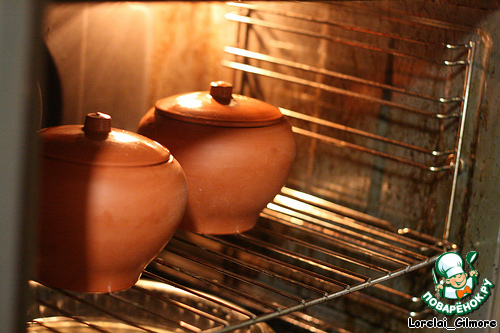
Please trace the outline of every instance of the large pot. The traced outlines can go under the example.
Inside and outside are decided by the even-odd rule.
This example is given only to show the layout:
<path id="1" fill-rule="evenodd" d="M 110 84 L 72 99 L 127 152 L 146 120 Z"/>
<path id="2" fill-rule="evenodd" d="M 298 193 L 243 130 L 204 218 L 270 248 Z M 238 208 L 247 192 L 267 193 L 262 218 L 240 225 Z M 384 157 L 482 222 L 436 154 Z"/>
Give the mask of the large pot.
<path id="1" fill-rule="evenodd" d="M 106 292 L 128 288 L 136 283 L 145 267 L 165 246 L 177 228 L 184 212 L 187 200 L 187 188 L 184 174 L 179 164 L 165 147 L 141 135 L 111 127 L 111 118 L 103 113 L 88 114 L 84 125 L 70 125 L 47 128 L 40 131 L 42 145 L 41 190 L 38 257 L 38 279 L 52 286 L 72 290 L 90 292 Z"/>
<path id="2" fill-rule="evenodd" d="M 226 234 L 246 231 L 254 226 L 261 211 L 280 190 L 285 183 L 295 154 L 295 142 L 291 128 L 278 108 L 261 101 L 232 93 L 232 85 L 222 82 L 213 82 L 209 91 L 178 95 L 159 100 L 140 122 L 138 132 L 159 142 L 168 147 L 180 162 L 185 172 L 189 191 L 187 209 L 180 227 L 197 233 L 214 234 Z"/>

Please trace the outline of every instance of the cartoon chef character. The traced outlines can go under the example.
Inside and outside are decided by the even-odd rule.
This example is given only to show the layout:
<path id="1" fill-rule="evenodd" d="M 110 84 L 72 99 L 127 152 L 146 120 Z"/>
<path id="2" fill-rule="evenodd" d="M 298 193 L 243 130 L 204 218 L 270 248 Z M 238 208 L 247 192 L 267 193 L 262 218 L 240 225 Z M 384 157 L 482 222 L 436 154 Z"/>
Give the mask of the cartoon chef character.
<path id="1" fill-rule="evenodd" d="M 441 280 L 441 284 L 436 284 L 436 291 L 442 296 L 448 299 L 460 299 L 469 294 L 471 294 L 477 280 L 478 272 L 475 270 L 471 270 L 469 274 L 465 273 L 463 266 L 463 259 L 457 253 L 449 252 L 440 256 L 436 262 L 435 267 L 438 274 L 445 278 Z"/>

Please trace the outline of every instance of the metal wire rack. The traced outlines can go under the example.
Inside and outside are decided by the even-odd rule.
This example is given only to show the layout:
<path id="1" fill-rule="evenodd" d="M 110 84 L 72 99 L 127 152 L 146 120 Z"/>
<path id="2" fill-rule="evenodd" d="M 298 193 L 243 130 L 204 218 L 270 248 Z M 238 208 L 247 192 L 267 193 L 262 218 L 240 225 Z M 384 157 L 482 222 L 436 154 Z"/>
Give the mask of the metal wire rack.
<path id="1" fill-rule="evenodd" d="M 168 282 L 181 281 L 236 301 L 249 308 L 256 310 L 260 315 L 228 328 L 221 329 L 222 332 L 279 316 L 285 316 L 285 320 L 296 323 L 307 322 L 297 311 L 354 293 L 369 287 L 374 287 L 376 291 L 372 294 L 356 295 L 350 300 L 365 298 L 374 308 L 383 304 L 391 309 L 393 315 L 408 316 L 408 308 L 422 309 L 420 301 L 381 283 L 431 264 L 443 251 L 443 247 L 435 244 L 443 241 L 428 242 L 410 238 L 395 231 L 382 221 L 376 226 L 366 222 L 373 218 L 361 214 L 355 219 L 333 212 L 329 202 L 284 187 L 282 193 L 263 211 L 258 225 L 251 231 L 237 235 L 221 236 L 197 235 L 179 232 L 167 248 L 149 268 L 158 276 L 169 277 Z M 453 244 L 448 244 L 444 248 L 453 249 Z M 384 293 L 382 298 L 373 295 Z M 418 310 L 412 315 L 419 317 Z"/>
<path id="2" fill-rule="evenodd" d="M 164 250 L 143 273 L 144 278 L 175 287 L 182 291 L 221 304 L 217 299 L 204 293 L 220 296 L 252 311 L 227 316 L 236 308 L 224 303 L 226 310 L 217 313 L 155 295 L 140 286 L 134 287 L 132 293 L 146 294 L 203 319 L 201 324 L 173 319 L 174 330 L 184 332 L 228 332 L 278 318 L 292 325 L 319 332 L 349 332 L 345 328 L 306 312 L 314 305 L 353 302 L 400 319 L 424 316 L 427 311 L 419 299 L 393 281 L 432 264 L 443 251 L 456 250 L 456 245 L 448 241 L 461 169 L 471 86 L 477 78 L 473 70 L 481 39 L 475 34 L 462 40 L 466 29 L 407 15 L 404 20 L 391 13 L 377 10 L 377 19 L 382 28 L 376 31 L 363 23 L 373 20 L 373 11 L 347 3 L 281 3 L 278 9 L 271 4 L 237 2 L 228 4 L 235 12 L 227 13 L 227 19 L 239 25 L 239 37 L 235 45 L 224 48 L 228 58 L 223 61 L 224 66 L 235 69 L 235 81 L 242 93 L 260 98 L 279 106 L 290 121 L 304 151 L 298 151 L 303 162 L 293 171 L 289 182 L 262 213 L 256 227 L 245 233 L 223 236 L 194 234 L 179 230 Z M 441 191 L 441 216 L 442 237 L 428 233 L 418 224 L 408 226 L 385 217 L 386 213 L 370 214 L 356 204 L 337 203 L 331 189 L 320 184 L 327 178 L 335 184 L 335 175 L 323 175 L 318 182 L 316 166 L 329 159 L 332 148 L 361 154 L 361 164 L 368 167 L 373 182 L 373 169 L 383 169 L 380 184 L 418 174 L 426 185 Z M 47 299 L 44 294 L 36 294 L 38 315 L 50 311 L 100 331 L 104 330 L 88 322 L 75 311 L 68 313 L 60 304 L 60 297 L 68 298 L 142 331 L 157 331 L 153 328 L 144 327 L 101 306 L 95 296 L 84 296 L 60 290 L 51 290 L 59 297 Z M 119 292 L 98 297 L 109 297 L 161 317 L 165 305 L 144 309 L 143 299 L 133 302 Z M 368 64 L 336 66 L 330 59 L 333 53 L 344 57 L 365 56 Z M 344 21 L 342 11 L 365 17 L 359 21 Z M 355 114 L 346 123 L 338 110 Z M 349 162 L 355 155 L 347 155 L 342 162 Z M 46 325 L 34 319 L 29 325 Z M 418 222 L 427 219 L 427 215 L 414 218 Z M 447 37 L 457 42 L 443 42 Z M 336 16 L 329 8 L 335 6 Z"/>
<path id="3" fill-rule="evenodd" d="M 46 286 L 36 292 L 32 317 L 63 317 L 90 330 L 107 331 L 105 327 L 87 319 L 88 307 L 101 318 L 111 319 L 132 330 L 151 332 L 162 332 L 161 324 L 156 328 L 141 324 L 144 311 L 154 317 L 157 324 L 168 320 L 168 328 L 189 332 L 228 332 L 279 317 L 294 325 L 311 327 L 316 324 L 318 331 L 332 326 L 317 319 L 316 323 L 300 310 L 343 297 L 350 297 L 351 302 L 364 300 L 374 307 L 384 306 L 393 316 L 408 317 L 408 308 L 415 309 L 413 316 L 418 317 L 425 311 L 420 300 L 383 285 L 386 281 L 422 268 L 434 262 L 444 248 L 453 249 L 453 244 L 443 245 L 441 240 L 418 240 L 399 233 L 391 228 L 390 224 L 356 212 L 356 218 L 339 214 L 336 206 L 324 200 L 284 187 L 282 192 L 262 213 L 258 225 L 248 233 L 220 236 L 194 234 L 180 230 L 165 249 L 143 273 L 143 278 L 177 288 L 188 294 L 224 307 L 225 311 L 213 312 L 210 307 L 202 308 L 199 299 L 195 305 L 189 305 L 186 300 L 162 295 L 161 291 L 149 290 L 140 284 L 127 291 L 96 295 L 71 292 Z M 198 318 L 194 324 L 169 315 L 173 306 Z M 254 314 L 250 314 L 199 291 L 200 290 L 237 302 L 241 306 L 254 310 Z M 50 322 L 34 318 L 29 327 L 49 327 L 55 332 L 60 331 Z M 372 286 L 376 292 L 372 294 L 358 292 Z M 236 315 L 228 316 L 227 311 L 241 311 Z"/>

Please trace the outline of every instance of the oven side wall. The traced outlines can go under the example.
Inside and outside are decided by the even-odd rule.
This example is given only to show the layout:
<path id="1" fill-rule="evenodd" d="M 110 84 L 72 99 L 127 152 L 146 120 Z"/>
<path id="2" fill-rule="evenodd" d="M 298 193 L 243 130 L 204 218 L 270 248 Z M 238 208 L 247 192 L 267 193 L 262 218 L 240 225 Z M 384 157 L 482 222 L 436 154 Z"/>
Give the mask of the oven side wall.
<path id="1" fill-rule="evenodd" d="M 34 151 L 36 144 L 34 138 L 36 132 L 33 127 L 40 115 L 35 98 L 31 98 L 35 89 L 32 65 L 36 50 L 35 39 L 38 20 L 37 15 L 39 11 L 34 1 L 0 1 L 0 246 L 0 327 L 2 332 L 25 332 L 25 295 L 31 264 L 31 251 L 33 242 L 34 202 L 33 196 L 35 170 L 34 166 L 37 155 Z"/>
<path id="2" fill-rule="evenodd" d="M 477 143 L 475 150 L 475 160 L 472 171 L 472 175 L 468 191 L 470 191 L 470 199 L 461 216 L 456 216 L 457 219 L 462 219 L 460 230 L 455 230 L 454 239 L 461 239 L 463 257 L 469 251 L 473 250 L 478 252 L 479 256 L 474 266 L 480 273 L 480 281 L 486 277 L 498 287 L 500 283 L 500 250 L 499 246 L 500 234 L 500 143 L 500 93 L 500 76 L 498 70 L 500 63 L 500 13 L 496 12 L 481 23 L 481 28 L 488 33 L 491 39 L 491 50 L 488 62 L 484 71 L 483 97 L 476 117 Z M 500 298 L 496 287 L 488 302 L 481 308 L 470 315 L 470 319 L 491 319 L 500 318 Z"/>

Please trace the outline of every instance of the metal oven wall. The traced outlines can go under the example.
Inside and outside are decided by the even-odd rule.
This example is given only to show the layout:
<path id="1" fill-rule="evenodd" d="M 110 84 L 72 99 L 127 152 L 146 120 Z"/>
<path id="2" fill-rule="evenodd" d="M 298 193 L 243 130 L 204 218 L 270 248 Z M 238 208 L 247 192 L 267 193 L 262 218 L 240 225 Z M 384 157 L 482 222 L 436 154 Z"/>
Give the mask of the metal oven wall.
<path id="1" fill-rule="evenodd" d="M 227 25 L 224 15 L 227 9 L 224 3 L 184 2 L 128 3 L 124 2 L 94 3 L 60 3 L 47 6 L 42 32 L 56 74 L 59 78 L 60 102 L 53 104 L 57 110 L 46 110 L 55 117 L 46 121 L 67 124 L 80 123 L 86 113 L 95 111 L 111 113 L 115 127 L 136 131 L 140 119 L 156 100 L 175 94 L 208 89 L 209 83 L 214 80 L 231 80 L 230 71 L 220 66 L 224 45 L 235 38 L 235 25 Z"/>
<path id="2" fill-rule="evenodd" d="M 433 124 L 404 115 L 396 115 L 379 103 L 344 97 L 312 87 L 287 83 L 276 84 L 273 78 L 243 78 L 220 63 L 228 57 L 224 52 L 225 45 L 238 45 L 238 25 L 225 19 L 225 14 L 231 10 L 225 4 L 200 2 L 119 3 L 61 3 L 49 5 L 45 13 L 42 33 L 58 79 L 59 101 L 44 104 L 45 116 L 41 125 L 80 123 L 87 112 L 98 111 L 110 113 L 115 121 L 114 126 L 135 131 L 139 120 L 157 99 L 174 94 L 207 89 L 209 82 L 215 80 L 233 81 L 242 92 L 291 110 L 300 110 L 308 115 L 380 135 L 388 135 L 425 145 L 446 145 L 456 138 L 439 135 L 438 144 L 430 133 L 455 130 L 454 125 Z M 470 34 L 478 35 L 482 44 L 480 60 L 476 64 L 467 125 L 465 129 L 464 164 L 451 221 L 450 240 L 458 244 L 464 254 L 471 248 L 481 253 L 477 268 L 483 276 L 498 281 L 499 254 L 498 250 L 500 181 L 499 170 L 500 142 L 497 135 L 500 80 L 495 69 L 499 64 L 500 18 L 493 4 L 486 8 L 469 1 L 458 4 L 417 1 L 413 2 L 355 1 L 351 5 L 363 7 L 362 11 L 371 15 L 345 17 L 345 11 L 337 11 L 328 4 L 311 4 L 306 14 L 321 19 L 343 20 L 376 30 L 382 27 L 395 34 L 408 34 L 396 20 L 403 14 L 419 18 L 429 24 L 438 26 L 442 23 L 466 27 L 456 29 L 447 37 L 450 44 L 468 40 Z M 361 211 L 375 217 L 393 222 L 396 228 L 409 227 L 438 238 L 442 237 L 449 196 L 448 184 L 450 175 L 437 175 L 354 153 L 340 152 L 308 138 L 299 138 L 299 154 L 288 183 L 293 187 L 341 203 L 345 208 Z M 295 54 L 295 61 L 309 63 L 329 69 L 339 69 L 351 75 L 387 84 L 399 84 L 427 94 L 442 91 L 454 93 L 439 79 L 444 76 L 462 81 L 460 75 L 431 68 L 405 67 L 405 63 L 385 54 L 373 58 L 372 53 L 352 53 L 309 38 L 295 37 L 279 32 L 269 33 L 264 29 L 248 39 L 249 46 L 259 48 L 274 56 Z M 387 91 L 352 84 L 341 86 L 346 90 L 383 100 L 398 100 L 397 94 L 387 96 Z M 498 318 L 500 304 L 492 301 L 472 315 L 478 318 Z M 419 35 L 414 37 L 429 41 L 442 39 L 431 32 L 418 31 Z M 394 22 L 387 24 L 381 11 L 392 15 Z M 284 10 L 295 5 L 280 3 L 275 9 Z M 425 102 L 418 102 L 417 108 L 427 109 Z M 349 140 L 351 135 L 343 133 L 341 139 Z M 392 116 L 392 126 L 383 120 Z M 335 29 L 318 33 L 335 34 Z M 430 53 L 439 52 L 429 48 Z"/>

